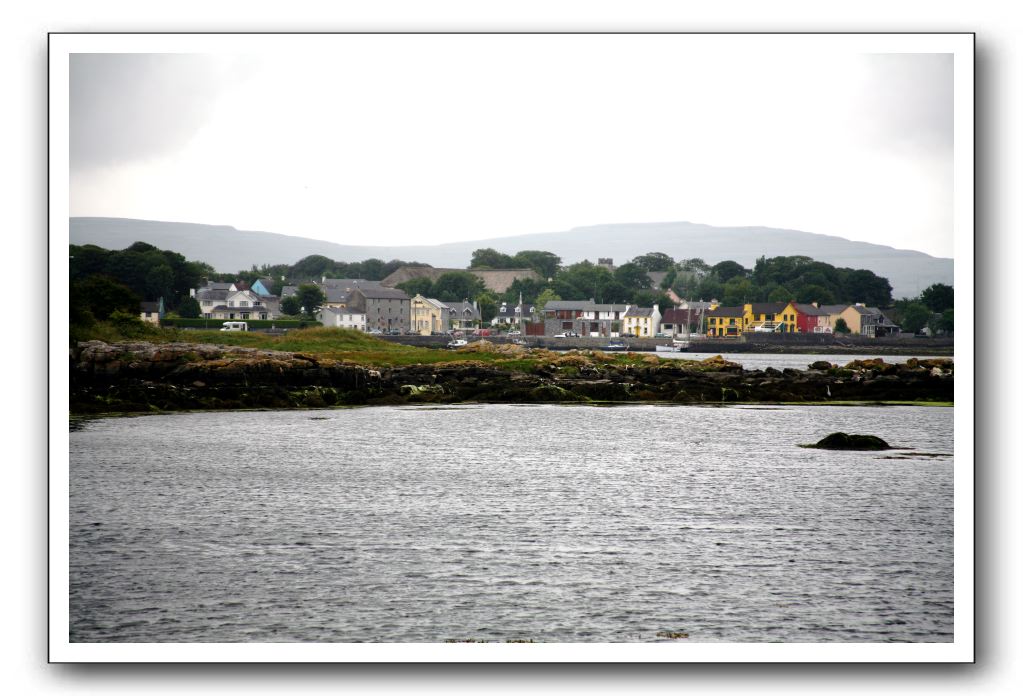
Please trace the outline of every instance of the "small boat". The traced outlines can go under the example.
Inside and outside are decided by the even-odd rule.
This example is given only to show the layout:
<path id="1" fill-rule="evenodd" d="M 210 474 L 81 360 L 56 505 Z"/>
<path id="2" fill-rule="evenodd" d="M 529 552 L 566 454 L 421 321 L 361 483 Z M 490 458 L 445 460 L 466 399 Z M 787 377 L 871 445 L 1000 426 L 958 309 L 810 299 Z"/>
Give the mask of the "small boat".
<path id="1" fill-rule="evenodd" d="M 655 345 L 655 352 L 682 352 L 688 350 L 689 346 L 689 341 L 676 339 L 671 344 L 665 345 Z"/>
<path id="2" fill-rule="evenodd" d="M 450 341 L 447 345 L 448 348 L 457 348 L 461 347 L 466 346 L 468 342 L 464 339 L 457 339 Z"/>
<path id="3" fill-rule="evenodd" d="M 614 341 L 609 343 L 608 345 L 602 347 L 601 350 L 606 351 L 627 351 L 630 347 L 626 344 L 618 341 Z"/>

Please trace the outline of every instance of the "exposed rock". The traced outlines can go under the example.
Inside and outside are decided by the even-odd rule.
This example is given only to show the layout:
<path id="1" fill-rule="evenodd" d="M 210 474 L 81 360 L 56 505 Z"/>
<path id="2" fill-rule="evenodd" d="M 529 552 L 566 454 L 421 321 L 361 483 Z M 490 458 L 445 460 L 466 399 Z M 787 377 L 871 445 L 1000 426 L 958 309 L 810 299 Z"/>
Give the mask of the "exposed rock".
<path id="1" fill-rule="evenodd" d="M 948 361 L 880 369 L 884 361 L 855 361 L 842 369 L 814 370 L 746 370 L 718 355 L 703 361 L 645 359 L 641 365 L 621 364 L 597 351 L 529 351 L 536 365 L 528 372 L 504 368 L 498 363 L 476 361 L 377 368 L 305 354 L 197 344 L 102 343 L 90 341 L 71 351 L 71 409 L 73 413 L 232 408 L 284 408 L 362 404 L 397 404 L 424 401 L 450 403 L 471 401 L 478 402 L 594 401 L 611 402 L 659 401 L 680 403 L 813 402 L 826 398 L 856 401 L 953 401 L 954 374 Z"/>
<path id="2" fill-rule="evenodd" d="M 841 432 L 837 432 L 829 435 L 812 445 L 805 445 L 805 447 L 834 450 L 860 450 L 871 451 L 892 449 L 883 439 L 870 435 L 848 434 Z"/>

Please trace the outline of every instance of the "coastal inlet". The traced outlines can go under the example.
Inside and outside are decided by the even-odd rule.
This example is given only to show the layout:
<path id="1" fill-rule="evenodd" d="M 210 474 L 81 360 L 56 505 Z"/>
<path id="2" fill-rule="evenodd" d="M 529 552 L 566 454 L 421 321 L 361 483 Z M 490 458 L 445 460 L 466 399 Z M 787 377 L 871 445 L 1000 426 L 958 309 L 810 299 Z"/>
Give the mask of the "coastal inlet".
<path id="1" fill-rule="evenodd" d="M 70 637 L 72 641 L 173 642 L 434 642 L 453 641 L 644 642 L 648 641 L 947 642 L 953 638 L 953 408 L 905 406 L 624 406 L 487 404 L 272 411 L 231 411 L 91 419 L 70 434 Z M 836 431 L 875 434 L 899 450 L 834 452 L 798 447 Z"/>

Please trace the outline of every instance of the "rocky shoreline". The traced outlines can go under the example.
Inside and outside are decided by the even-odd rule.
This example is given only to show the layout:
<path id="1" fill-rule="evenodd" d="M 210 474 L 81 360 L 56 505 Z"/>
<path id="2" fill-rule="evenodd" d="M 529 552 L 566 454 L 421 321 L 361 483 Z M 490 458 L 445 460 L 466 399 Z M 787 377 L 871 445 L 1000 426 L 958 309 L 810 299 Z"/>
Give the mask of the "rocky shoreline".
<path id="1" fill-rule="evenodd" d="M 425 403 L 664 402 L 687 404 L 880 401 L 953 402 L 954 364 L 950 359 L 912 360 L 902 364 L 889 364 L 878 358 L 854 361 L 841 366 L 822 361 L 812 362 L 806 370 L 744 370 L 740 365 L 716 357 L 701 361 L 662 360 L 648 354 L 637 364 L 618 364 L 610 355 L 594 351 L 559 353 L 538 350 L 525 354 L 534 364 L 526 371 L 478 361 L 376 368 L 309 354 L 201 344 L 104 343 L 90 340 L 70 350 L 70 412 L 75 415 L 190 410 L 262 408 L 273 409 Z"/>

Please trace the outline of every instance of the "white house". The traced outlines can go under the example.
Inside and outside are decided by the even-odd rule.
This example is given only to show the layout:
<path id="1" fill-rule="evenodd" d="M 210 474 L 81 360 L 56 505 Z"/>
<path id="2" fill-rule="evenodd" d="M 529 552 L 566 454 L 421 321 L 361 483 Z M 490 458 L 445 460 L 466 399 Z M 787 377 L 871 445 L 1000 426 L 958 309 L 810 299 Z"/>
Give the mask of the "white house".
<path id="1" fill-rule="evenodd" d="M 639 337 L 652 337 L 660 330 L 661 314 L 658 306 L 654 304 L 653 308 L 630 307 L 623 316 L 622 327 L 624 333 L 630 333 Z"/>
<path id="2" fill-rule="evenodd" d="M 346 308 L 324 307 L 317 312 L 317 319 L 325 326 L 335 328 L 340 328 L 353 329 L 361 331 L 366 331 L 366 314 L 357 310 Z"/>

